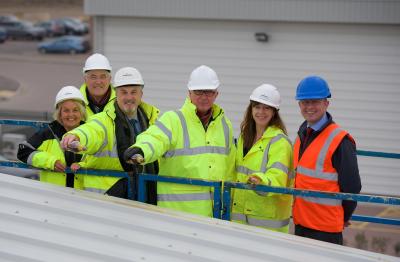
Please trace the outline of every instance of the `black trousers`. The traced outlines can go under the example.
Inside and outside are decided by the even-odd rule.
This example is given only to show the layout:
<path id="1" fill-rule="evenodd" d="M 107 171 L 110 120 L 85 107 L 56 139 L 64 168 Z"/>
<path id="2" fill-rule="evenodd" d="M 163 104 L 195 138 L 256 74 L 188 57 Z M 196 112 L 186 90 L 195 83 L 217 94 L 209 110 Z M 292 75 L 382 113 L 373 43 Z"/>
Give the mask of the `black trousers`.
<path id="1" fill-rule="evenodd" d="M 304 227 L 300 225 L 295 225 L 295 235 L 327 242 L 336 244 L 343 245 L 343 237 L 342 232 L 335 233 L 320 231 Z"/>

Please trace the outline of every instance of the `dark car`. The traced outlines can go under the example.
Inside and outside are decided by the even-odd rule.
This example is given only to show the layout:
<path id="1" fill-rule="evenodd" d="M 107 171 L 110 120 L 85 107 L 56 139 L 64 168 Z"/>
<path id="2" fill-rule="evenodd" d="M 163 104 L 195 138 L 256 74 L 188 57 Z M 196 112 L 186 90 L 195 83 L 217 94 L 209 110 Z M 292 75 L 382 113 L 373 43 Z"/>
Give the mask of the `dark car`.
<path id="1" fill-rule="evenodd" d="M 79 23 L 75 20 L 67 17 L 68 18 L 64 18 L 58 19 L 55 21 L 62 23 L 65 28 L 66 32 L 66 34 L 71 35 L 81 35 L 85 34 L 85 26 L 83 23 Z"/>
<path id="2" fill-rule="evenodd" d="M 57 36 L 61 36 L 66 34 L 66 30 L 63 24 L 60 22 L 56 20 L 49 20 L 47 21 L 42 21 L 35 24 L 35 26 L 40 27 L 46 30 L 46 36 L 51 37 Z"/>
<path id="3" fill-rule="evenodd" d="M 0 43 L 4 43 L 7 38 L 7 33 L 6 29 L 5 29 L 1 27 L 0 28 Z"/>
<path id="4" fill-rule="evenodd" d="M 0 22 L 0 26 L 6 29 L 8 37 L 12 39 L 23 39 L 42 40 L 45 36 L 45 30 L 41 28 L 37 27 L 35 27 L 29 22 L 20 21 L 16 21 L 14 22 Z"/>
<path id="5" fill-rule="evenodd" d="M 38 44 L 38 51 L 41 53 L 68 53 L 72 54 L 79 53 L 83 53 L 87 52 L 90 48 L 89 43 L 85 38 L 76 36 L 64 36 L 57 39 L 52 40 L 44 42 Z"/>

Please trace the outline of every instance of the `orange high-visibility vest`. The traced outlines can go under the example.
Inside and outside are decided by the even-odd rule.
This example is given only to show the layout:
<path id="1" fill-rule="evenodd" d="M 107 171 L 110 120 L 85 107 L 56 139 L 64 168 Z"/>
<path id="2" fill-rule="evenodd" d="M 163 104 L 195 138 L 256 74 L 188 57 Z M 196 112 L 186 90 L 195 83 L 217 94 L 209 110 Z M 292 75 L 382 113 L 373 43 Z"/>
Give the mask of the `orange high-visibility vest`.
<path id="1" fill-rule="evenodd" d="M 338 175 L 336 170 L 332 164 L 332 156 L 342 140 L 346 135 L 354 142 L 353 138 L 336 124 L 332 123 L 325 128 L 310 144 L 305 150 L 299 160 L 300 140 L 297 136 L 294 148 L 294 167 L 296 171 L 295 184 L 295 188 L 312 190 L 336 192 L 340 192 L 338 181 Z M 342 232 L 344 225 L 344 213 L 341 200 L 325 198 L 296 196 L 293 209 L 293 219 L 295 224 L 299 224 L 305 227 L 326 232 Z"/>

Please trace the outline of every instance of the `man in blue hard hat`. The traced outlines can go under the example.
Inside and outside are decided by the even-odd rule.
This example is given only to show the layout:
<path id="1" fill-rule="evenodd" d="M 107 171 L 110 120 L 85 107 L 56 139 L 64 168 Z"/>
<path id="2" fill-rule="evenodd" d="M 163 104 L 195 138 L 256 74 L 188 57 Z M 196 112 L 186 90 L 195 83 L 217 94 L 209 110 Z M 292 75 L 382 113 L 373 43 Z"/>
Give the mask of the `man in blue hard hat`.
<path id="1" fill-rule="evenodd" d="M 295 188 L 311 190 L 352 193 L 360 193 L 361 185 L 356 154 L 356 145 L 352 136 L 333 121 L 332 117 L 327 111 L 331 95 L 328 84 L 323 78 L 316 76 L 308 76 L 301 81 L 297 87 L 296 95 L 301 113 L 305 120 L 300 126 L 294 147 L 294 167 L 296 171 Z M 343 239 L 342 232 L 345 226 L 349 226 L 349 220 L 356 207 L 357 203 L 352 201 L 313 197 L 296 196 L 293 208 L 293 217 L 296 235 L 343 245 Z"/>

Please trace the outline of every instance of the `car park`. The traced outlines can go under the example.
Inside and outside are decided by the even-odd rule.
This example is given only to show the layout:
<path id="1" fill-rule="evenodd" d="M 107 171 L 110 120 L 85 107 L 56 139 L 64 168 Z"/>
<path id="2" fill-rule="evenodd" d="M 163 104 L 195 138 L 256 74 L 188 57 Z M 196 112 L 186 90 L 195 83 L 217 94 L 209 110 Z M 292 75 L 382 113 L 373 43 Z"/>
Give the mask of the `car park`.
<path id="1" fill-rule="evenodd" d="M 87 52 L 90 48 L 89 42 L 84 38 L 83 37 L 75 36 L 65 36 L 52 40 L 43 42 L 38 44 L 38 51 L 41 53 L 67 53 L 72 54 L 79 53 L 83 53 Z"/>
<path id="2" fill-rule="evenodd" d="M 32 23 L 25 21 L 10 21 L 8 22 L 0 22 L 0 27 L 1 27 L 5 28 L 7 32 L 8 38 L 15 39 L 22 39 L 41 40 L 45 37 L 46 33 L 44 29 L 37 27 L 33 26 Z"/>

